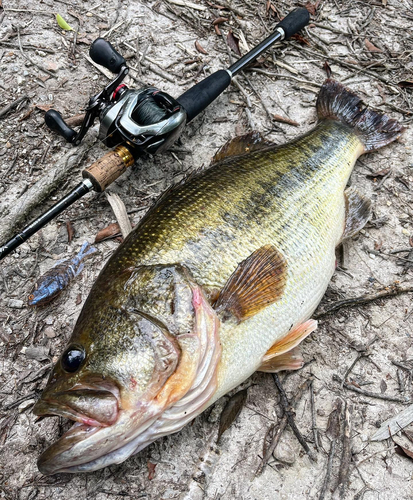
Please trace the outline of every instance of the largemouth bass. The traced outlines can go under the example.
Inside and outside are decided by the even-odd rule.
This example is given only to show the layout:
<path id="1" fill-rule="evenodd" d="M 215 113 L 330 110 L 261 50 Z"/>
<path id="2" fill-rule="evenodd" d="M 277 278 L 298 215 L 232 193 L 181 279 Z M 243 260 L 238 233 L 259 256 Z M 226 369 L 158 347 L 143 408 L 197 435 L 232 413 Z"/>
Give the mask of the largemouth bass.
<path id="1" fill-rule="evenodd" d="M 362 108 L 360 99 L 337 82 L 328 79 L 321 89 L 317 102 L 318 124 L 306 134 L 285 145 L 275 146 L 252 134 L 230 141 L 216 155 L 210 168 L 195 175 L 167 192 L 146 215 L 104 267 L 92 289 L 78 320 L 69 344 L 54 368 L 46 388 L 34 409 L 36 415 L 60 415 L 76 421 L 74 426 L 40 456 L 38 463 L 41 473 L 92 471 L 114 463 L 120 463 L 158 438 L 177 431 L 220 397 L 235 387 L 257 370 L 273 372 L 283 369 L 299 369 L 303 362 L 297 346 L 318 325 L 310 316 L 322 298 L 335 268 L 335 247 L 343 240 L 359 231 L 369 219 L 370 203 L 352 188 L 344 191 L 357 157 L 392 142 L 403 132 L 400 124 L 384 115 Z"/>

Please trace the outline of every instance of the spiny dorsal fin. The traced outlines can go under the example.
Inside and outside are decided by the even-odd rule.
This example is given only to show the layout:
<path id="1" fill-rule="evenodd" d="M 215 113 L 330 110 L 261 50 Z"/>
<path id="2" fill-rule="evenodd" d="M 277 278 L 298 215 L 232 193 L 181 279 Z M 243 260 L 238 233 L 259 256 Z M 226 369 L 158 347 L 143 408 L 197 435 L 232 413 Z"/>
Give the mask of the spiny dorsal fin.
<path id="1" fill-rule="evenodd" d="M 274 143 L 265 139 L 260 132 L 254 131 L 241 136 L 236 137 L 227 141 L 215 154 L 212 160 L 211 164 L 216 163 L 228 157 L 233 156 L 243 155 L 253 151 L 264 149 L 274 145 Z"/>
<path id="2" fill-rule="evenodd" d="M 264 356 L 258 371 L 274 372 L 286 369 L 292 370 L 301 368 L 302 364 L 302 359 L 297 347 L 303 340 L 317 328 L 317 321 L 312 319 L 298 325 L 280 340 L 274 343 Z"/>
<path id="3" fill-rule="evenodd" d="M 256 314 L 262 309 L 275 302 L 282 294 L 285 288 L 287 273 L 287 264 L 282 254 L 273 245 L 265 245 L 251 254 L 249 257 L 240 263 L 221 291 L 215 305 L 217 312 L 224 311 L 231 314 L 236 317 L 238 321 L 242 321 Z"/>
<path id="4" fill-rule="evenodd" d="M 346 213 L 345 220 L 345 226 L 342 238 L 342 240 L 353 236 L 362 229 L 371 217 L 371 202 L 354 188 L 350 187 L 344 192 Z"/>

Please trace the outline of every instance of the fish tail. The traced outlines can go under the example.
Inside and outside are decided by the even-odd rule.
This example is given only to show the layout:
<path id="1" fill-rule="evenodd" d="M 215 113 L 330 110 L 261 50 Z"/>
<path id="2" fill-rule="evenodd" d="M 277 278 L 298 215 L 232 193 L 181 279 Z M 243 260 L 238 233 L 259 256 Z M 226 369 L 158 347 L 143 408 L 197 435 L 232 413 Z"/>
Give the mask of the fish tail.
<path id="1" fill-rule="evenodd" d="M 388 117 L 387 115 L 364 107 L 361 100 L 358 96 L 338 82 L 331 79 L 327 79 L 322 86 L 319 93 L 316 106 L 319 119 L 330 119 L 337 120 L 351 127 L 359 137 L 364 146 L 366 151 L 378 149 L 396 140 L 404 132 L 404 127 L 397 121 Z"/>

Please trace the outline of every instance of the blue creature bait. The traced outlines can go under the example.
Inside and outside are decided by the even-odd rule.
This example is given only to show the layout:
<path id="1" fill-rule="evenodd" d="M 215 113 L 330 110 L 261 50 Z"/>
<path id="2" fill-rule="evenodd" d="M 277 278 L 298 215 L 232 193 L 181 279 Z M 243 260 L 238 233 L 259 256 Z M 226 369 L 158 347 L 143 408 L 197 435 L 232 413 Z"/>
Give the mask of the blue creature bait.
<path id="1" fill-rule="evenodd" d="M 82 246 L 78 254 L 72 259 L 66 259 L 58 261 L 49 271 L 39 278 L 35 285 L 33 290 L 28 298 L 28 306 L 42 306 L 48 303 L 57 297 L 69 284 L 73 279 L 81 273 L 84 267 L 83 260 L 88 256 L 97 251 L 95 247 L 91 247 L 87 241 Z"/>

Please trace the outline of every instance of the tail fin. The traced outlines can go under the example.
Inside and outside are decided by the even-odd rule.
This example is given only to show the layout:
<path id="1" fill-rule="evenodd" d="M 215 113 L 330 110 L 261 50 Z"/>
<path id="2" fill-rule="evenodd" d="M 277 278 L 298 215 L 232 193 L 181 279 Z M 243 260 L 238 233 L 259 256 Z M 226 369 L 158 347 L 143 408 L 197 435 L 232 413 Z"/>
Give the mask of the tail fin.
<path id="1" fill-rule="evenodd" d="M 404 129 L 400 123 L 384 114 L 365 108 L 362 104 L 362 100 L 356 95 L 341 84 L 328 78 L 321 87 L 316 106 L 319 119 L 334 119 L 346 124 L 354 129 L 356 134 L 359 136 L 367 151 L 378 149 L 396 140 L 402 133 Z"/>

